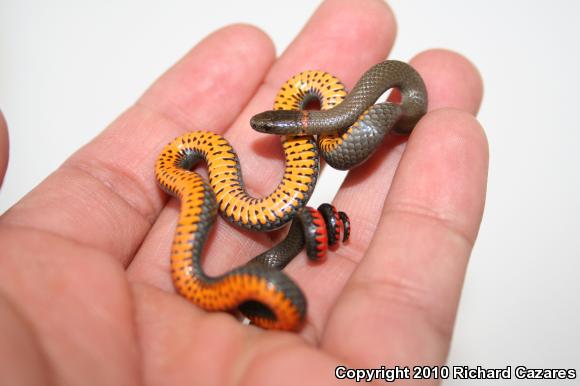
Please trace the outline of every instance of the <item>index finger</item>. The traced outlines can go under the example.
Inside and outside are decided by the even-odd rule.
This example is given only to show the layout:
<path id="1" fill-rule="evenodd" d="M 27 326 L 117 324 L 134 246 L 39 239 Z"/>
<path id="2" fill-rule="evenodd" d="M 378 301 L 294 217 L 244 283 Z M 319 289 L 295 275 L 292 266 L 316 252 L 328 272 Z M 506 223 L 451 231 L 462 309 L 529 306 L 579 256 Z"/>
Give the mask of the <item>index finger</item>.
<path id="1" fill-rule="evenodd" d="M 235 118 L 262 80 L 274 57 L 273 47 L 269 39 L 258 29 L 243 24 L 224 28 L 210 35 L 196 46 L 179 62 L 156 82 L 135 105 L 131 107 L 94 140 L 76 153 L 35 189 L 1 217 L 0 223 L 46 231 L 105 251 L 126 263 L 136 250 L 167 199 L 157 188 L 152 166 L 162 147 L 172 138 L 195 127 L 222 133 Z"/>

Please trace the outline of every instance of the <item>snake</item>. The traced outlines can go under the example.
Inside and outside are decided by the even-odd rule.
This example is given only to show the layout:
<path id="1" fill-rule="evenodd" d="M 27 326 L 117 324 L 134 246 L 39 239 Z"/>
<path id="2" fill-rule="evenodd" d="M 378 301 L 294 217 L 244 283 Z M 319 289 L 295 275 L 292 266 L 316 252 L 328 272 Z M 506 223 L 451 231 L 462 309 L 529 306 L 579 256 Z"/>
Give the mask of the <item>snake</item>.
<path id="1" fill-rule="evenodd" d="M 163 148 L 155 164 L 155 176 L 162 189 L 181 200 L 179 216 L 171 249 L 171 273 L 176 292 L 207 311 L 229 311 L 243 315 L 255 325 L 267 329 L 299 331 L 306 319 L 307 301 L 301 289 L 282 269 L 305 248 L 308 259 L 324 262 L 328 248 L 349 238 L 350 224 L 348 216 L 327 203 L 316 209 L 306 206 L 316 184 L 320 168 L 320 155 L 332 167 L 345 170 L 358 166 L 371 156 L 389 132 L 408 134 L 427 110 L 427 96 L 424 83 L 418 73 L 409 65 L 399 61 L 387 60 L 374 66 L 363 75 L 349 94 L 339 78 L 322 71 L 304 71 L 295 75 L 282 85 L 275 99 L 274 109 L 252 116 L 250 126 L 258 132 L 281 135 L 285 162 L 284 175 L 275 189 L 266 197 L 253 197 L 246 191 L 239 159 L 234 149 L 224 137 L 209 131 L 198 130 L 177 137 Z M 242 265 L 218 276 L 207 276 L 202 267 L 203 249 L 218 212 L 229 222 L 244 229 L 266 232 L 281 228 L 291 221 L 287 235 L 281 242 Z M 374 103 L 390 88 L 399 89 L 401 103 L 388 102 Z M 202 160 L 207 166 L 208 182 L 194 170 Z M 320 110 L 308 109 L 314 102 L 319 104 Z"/>

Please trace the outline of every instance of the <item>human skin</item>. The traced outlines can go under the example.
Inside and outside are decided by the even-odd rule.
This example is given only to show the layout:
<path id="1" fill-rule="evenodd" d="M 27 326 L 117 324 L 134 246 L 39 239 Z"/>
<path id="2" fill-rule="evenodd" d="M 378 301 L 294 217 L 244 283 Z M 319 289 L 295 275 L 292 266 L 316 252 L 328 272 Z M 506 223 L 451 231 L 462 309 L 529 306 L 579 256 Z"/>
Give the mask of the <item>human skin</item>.
<path id="1" fill-rule="evenodd" d="M 325 264 L 311 265 L 301 254 L 285 270 L 303 289 L 309 301 L 308 320 L 300 334 L 262 330 L 243 325 L 226 313 L 206 313 L 175 294 L 169 274 L 169 254 L 179 206 L 158 188 L 153 173 L 154 160 L 164 145 L 176 136 L 197 129 L 211 130 L 226 136 L 241 157 L 245 183 L 252 195 L 267 195 L 283 174 L 279 138 L 252 132 L 248 123 L 251 115 L 269 109 L 279 86 L 294 73 L 308 69 L 323 69 L 336 75 L 350 88 L 364 71 L 387 56 L 394 40 L 396 25 L 389 7 L 377 0 L 329 0 L 323 3 L 287 50 L 277 59 L 270 39 L 254 26 L 238 25 L 228 26 L 208 36 L 149 88 L 134 105 L 0 218 L 0 373 L 5 384 L 32 385 L 256 385 L 335 384 L 334 369 L 338 365 L 361 368 L 445 364 L 468 258 L 477 235 L 485 199 L 488 156 L 485 134 L 475 118 L 482 96 L 482 82 L 475 67 L 460 55 L 442 49 L 422 52 L 410 61 L 424 79 L 429 93 L 429 113 L 421 120 L 409 138 L 392 136 L 366 164 L 350 173 L 332 204 L 349 214 L 352 224 L 351 240 L 330 255 Z M 240 264 L 272 245 L 277 235 L 243 232 L 220 219 L 207 243 L 205 267 L 209 273 L 222 272 Z M 0 162 L 7 153 L 6 125 L 0 124 Z"/>

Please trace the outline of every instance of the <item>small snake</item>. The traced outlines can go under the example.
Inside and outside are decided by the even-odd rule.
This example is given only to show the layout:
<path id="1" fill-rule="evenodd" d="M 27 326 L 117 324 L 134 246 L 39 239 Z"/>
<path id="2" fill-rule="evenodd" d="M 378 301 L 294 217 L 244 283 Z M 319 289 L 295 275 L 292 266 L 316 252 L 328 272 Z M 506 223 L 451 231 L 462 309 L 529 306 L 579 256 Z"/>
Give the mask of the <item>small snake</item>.
<path id="1" fill-rule="evenodd" d="M 417 73 L 409 66 L 401 62 L 387 61 L 370 68 L 348 96 L 342 83 L 332 75 L 319 71 L 301 72 L 284 84 L 275 100 L 274 110 L 253 116 L 251 126 L 258 131 L 287 135 L 282 142 L 285 158 L 285 171 L 282 179 L 271 195 L 261 198 L 251 197 L 245 189 L 238 157 L 225 138 L 211 132 L 197 131 L 178 137 L 164 148 L 155 165 L 156 178 L 163 189 L 181 199 L 181 208 L 171 253 L 172 278 L 178 292 L 204 309 L 216 311 L 239 311 L 259 327 L 286 330 L 298 330 L 305 320 L 306 299 L 298 286 L 280 270 L 305 247 L 309 259 L 322 260 L 329 245 L 348 238 L 350 227 L 347 215 L 324 203 L 318 210 L 305 206 L 313 191 L 319 172 L 319 150 L 331 166 L 348 170 L 367 159 L 378 146 L 385 134 L 393 128 L 399 133 L 408 133 L 426 110 L 426 89 Z M 254 258 L 247 264 L 216 277 L 206 276 L 201 265 L 202 250 L 218 210 L 229 222 L 246 229 L 268 231 L 279 228 L 294 219 L 286 238 L 276 246 Z M 396 86 L 401 92 L 403 102 L 373 104 L 386 90 Z M 207 163 L 209 184 L 192 170 L 201 159 Z M 314 99 L 320 103 L 320 111 L 287 111 L 306 108 Z M 319 134 L 318 145 L 312 134 Z"/>

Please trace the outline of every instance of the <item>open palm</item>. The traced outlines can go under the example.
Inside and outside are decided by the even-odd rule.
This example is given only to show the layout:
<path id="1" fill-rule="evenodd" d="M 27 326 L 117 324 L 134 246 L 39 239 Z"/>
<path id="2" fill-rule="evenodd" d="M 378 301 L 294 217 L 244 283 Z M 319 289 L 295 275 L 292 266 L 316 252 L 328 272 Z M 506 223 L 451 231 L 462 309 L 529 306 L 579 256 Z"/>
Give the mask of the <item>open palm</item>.
<path id="1" fill-rule="evenodd" d="M 351 241 L 331 254 L 325 264 L 313 265 L 299 256 L 285 269 L 303 289 L 309 301 L 308 319 L 301 334 L 266 331 L 242 325 L 227 313 L 206 313 L 175 294 L 169 276 L 169 252 L 178 213 L 177 201 L 169 198 L 157 187 L 152 169 L 160 149 L 175 136 L 197 129 L 215 131 L 227 137 L 240 156 L 246 187 L 255 196 L 267 195 L 284 173 L 278 137 L 252 132 L 248 123 L 251 115 L 270 108 L 279 85 L 295 72 L 317 68 L 333 73 L 350 87 L 368 67 L 384 59 L 393 43 L 396 25 L 389 9 L 380 1 L 329 0 L 323 4 L 281 58 L 276 59 L 271 41 L 258 29 L 243 25 L 229 26 L 210 35 L 156 82 L 139 101 L 0 218 L 0 359 L 0 373 L 7 384 L 32 385 L 185 385 L 293 385 L 304 382 L 320 385 L 335 383 L 334 370 L 339 365 L 356 368 L 442 364 L 446 358 L 467 260 L 477 233 L 483 209 L 487 168 L 487 144 L 482 130 L 474 118 L 482 96 L 481 80 L 473 66 L 459 55 L 443 50 L 424 51 L 410 62 L 422 75 L 428 88 L 430 109 L 408 140 L 392 136 L 366 164 L 350 173 L 333 204 L 350 215 L 352 224 Z M 219 220 L 206 247 L 206 270 L 212 275 L 243 263 L 273 244 L 272 235 L 243 232 Z"/>

